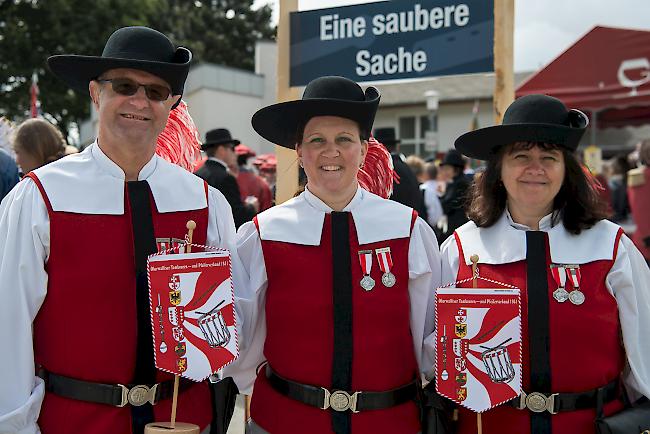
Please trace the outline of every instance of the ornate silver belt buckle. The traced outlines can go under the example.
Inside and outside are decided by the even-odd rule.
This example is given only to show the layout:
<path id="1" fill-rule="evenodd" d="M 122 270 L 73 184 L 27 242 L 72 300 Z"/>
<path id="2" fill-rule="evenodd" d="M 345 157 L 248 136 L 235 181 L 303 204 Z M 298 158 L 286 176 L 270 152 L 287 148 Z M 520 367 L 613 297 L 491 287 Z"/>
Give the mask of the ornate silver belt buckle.
<path id="1" fill-rule="evenodd" d="M 322 409 L 332 408 L 333 410 L 341 412 L 351 410 L 354 414 L 359 412 L 356 410 L 357 398 L 359 391 L 352 394 L 339 390 L 332 392 L 324 388 L 322 388 L 325 394 Z"/>
<path id="2" fill-rule="evenodd" d="M 158 383 L 151 387 L 144 385 L 138 385 L 134 386 L 130 389 L 122 384 L 118 384 L 122 391 L 121 402 L 117 407 L 123 407 L 127 404 L 134 406 L 141 406 L 148 402 L 155 406 L 156 389 L 157 391 Z"/>
<path id="3" fill-rule="evenodd" d="M 533 392 L 525 396 L 525 406 L 531 411 L 539 413 L 542 412 L 547 411 L 551 414 L 555 414 L 557 413 L 554 408 L 555 398 L 557 395 L 557 393 L 547 396 L 539 392 Z"/>

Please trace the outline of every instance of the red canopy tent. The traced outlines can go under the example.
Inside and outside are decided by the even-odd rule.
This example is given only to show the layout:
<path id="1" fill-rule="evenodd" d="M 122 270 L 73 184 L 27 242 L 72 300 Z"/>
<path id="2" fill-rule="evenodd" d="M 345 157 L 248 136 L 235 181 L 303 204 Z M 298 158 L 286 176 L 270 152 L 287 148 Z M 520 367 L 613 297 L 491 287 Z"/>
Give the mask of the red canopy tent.
<path id="1" fill-rule="evenodd" d="M 580 109 L 590 116 L 592 127 L 592 143 L 595 143 L 595 128 L 634 126 L 650 123 L 650 31 L 643 31 L 596 26 L 544 68 L 522 83 L 515 92 L 517 97 L 534 93 L 540 93 L 554 96 L 562 100 L 568 107 Z"/>

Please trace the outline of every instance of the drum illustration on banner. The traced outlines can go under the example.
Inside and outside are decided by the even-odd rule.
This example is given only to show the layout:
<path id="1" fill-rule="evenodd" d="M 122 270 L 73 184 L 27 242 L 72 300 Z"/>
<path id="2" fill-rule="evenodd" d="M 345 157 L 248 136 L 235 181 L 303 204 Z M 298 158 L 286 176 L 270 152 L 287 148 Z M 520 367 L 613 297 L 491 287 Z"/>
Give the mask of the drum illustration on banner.
<path id="1" fill-rule="evenodd" d="M 519 289 L 440 288 L 436 290 L 436 333 L 438 333 L 436 353 L 436 390 L 442 395 L 476 412 L 480 413 L 517 397 L 521 392 L 522 355 L 521 338 L 521 319 L 520 296 Z M 453 330 L 453 334 L 447 338 L 447 330 Z M 446 362 L 453 359 L 452 365 Z"/>
<path id="2" fill-rule="evenodd" d="M 148 271 L 154 343 L 155 364 L 159 369 L 200 382 L 234 360 L 238 354 L 238 348 L 234 310 L 230 255 L 225 249 L 205 252 L 164 255 L 153 255 L 149 258 Z"/>

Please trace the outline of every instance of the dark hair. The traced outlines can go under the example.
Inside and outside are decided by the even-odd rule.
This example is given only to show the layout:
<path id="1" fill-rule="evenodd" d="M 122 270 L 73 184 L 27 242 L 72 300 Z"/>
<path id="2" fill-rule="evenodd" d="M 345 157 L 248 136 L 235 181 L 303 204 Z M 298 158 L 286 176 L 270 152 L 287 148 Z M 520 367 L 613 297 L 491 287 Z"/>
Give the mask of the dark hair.
<path id="1" fill-rule="evenodd" d="M 248 155 L 244 154 L 242 155 L 238 155 L 237 158 L 237 163 L 239 166 L 243 166 L 246 164 L 249 157 Z"/>
<path id="2" fill-rule="evenodd" d="M 479 227 L 489 227 L 496 223 L 503 213 L 506 207 L 507 193 L 501 179 L 501 168 L 504 155 L 514 149 L 528 149 L 537 146 L 545 150 L 560 150 L 563 154 L 565 165 L 565 177 L 559 192 L 554 199 L 553 206 L 553 211 L 562 211 L 561 216 L 564 226 L 570 233 L 579 234 L 582 230 L 587 229 L 608 216 L 606 205 L 601 199 L 597 189 L 597 182 L 587 170 L 581 166 L 573 152 L 551 144 L 534 142 L 519 142 L 515 144 L 501 147 L 496 153 L 492 154 L 483 173 L 475 178 L 468 197 L 467 206 L 468 217 Z"/>
<path id="3" fill-rule="evenodd" d="M 294 142 L 297 146 L 302 142 L 304 134 L 304 130 L 307 124 L 311 118 L 307 118 L 309 119 L 305 119 L 299 123 L 294 136 Z M 361 125 L 355 121 L 359 129 L 360 135 L 361 140 L 368 140 L 369 136 L 369 133 L 361 128 Z"/>

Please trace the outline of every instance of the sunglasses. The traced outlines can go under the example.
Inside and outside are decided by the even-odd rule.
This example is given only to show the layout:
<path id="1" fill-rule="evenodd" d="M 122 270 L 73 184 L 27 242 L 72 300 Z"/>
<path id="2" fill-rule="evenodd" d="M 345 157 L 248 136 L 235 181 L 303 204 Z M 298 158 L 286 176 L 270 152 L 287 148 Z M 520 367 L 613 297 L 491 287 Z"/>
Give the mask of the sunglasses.
<path id="1" fill-rule="evenodd" d="M 135 95 L 140 87 L 144 87 L 147 98 L 153 101 L 165 101 L 169 98 L 171 91 L 169 88 L 163 85 L 153 84 L 144 85 L 128 78 L 116 78 L 112 79 L 97 79 L 98 82 L 110 82 L 114 92 L 120 95 L 127 96 Z"/>

